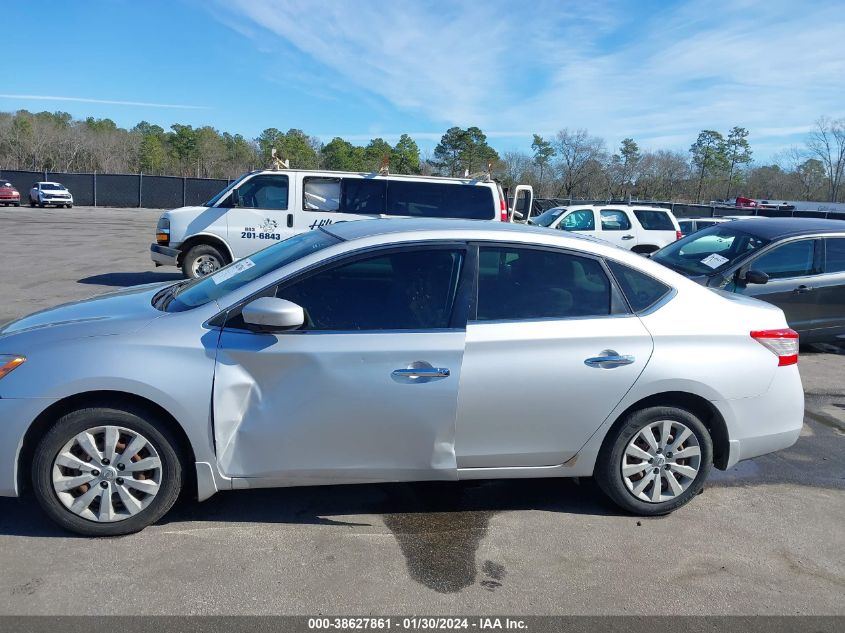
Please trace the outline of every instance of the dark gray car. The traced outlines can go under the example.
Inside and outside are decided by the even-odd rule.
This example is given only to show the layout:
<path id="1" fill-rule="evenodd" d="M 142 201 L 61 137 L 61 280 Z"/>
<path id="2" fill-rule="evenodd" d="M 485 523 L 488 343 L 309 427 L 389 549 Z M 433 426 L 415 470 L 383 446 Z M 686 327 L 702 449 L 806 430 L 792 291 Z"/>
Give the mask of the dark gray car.
<path id="1" fill-rule="evenodd" d="M 652 259 L 707 286 L 754 297 L 772 303 L 783 309 L 791 327 L 800 333 L 802 342 L 830 341 L 845 334 L 845 221 L 804 218 L 772 218 L 765 221 L 743 220 L 725 223 L 696 232 L 656 252 Z"/>

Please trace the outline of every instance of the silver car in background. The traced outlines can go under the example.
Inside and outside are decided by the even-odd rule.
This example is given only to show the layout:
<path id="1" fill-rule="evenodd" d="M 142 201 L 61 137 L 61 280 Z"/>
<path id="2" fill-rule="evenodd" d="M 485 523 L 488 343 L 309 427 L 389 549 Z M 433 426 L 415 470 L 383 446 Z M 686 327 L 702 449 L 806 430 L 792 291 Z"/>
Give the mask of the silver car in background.
<path id="1" fill-rule="evenodd" d="M 456 220 L 405 220 L 344 222 L 294 236 L 201 279 L 129 289 L 33 314 L 0 329 L 0 495 L 14 496 L 30 490 L 50 517 L 68 529 L 88 536 L 134 533 L 164 516 L 188 481 L 199 500 L 230 489 L 367 482 L 592 476 L 621 508 L 643 515 L 665 514 L 683 505 L 700 491 L 710 470 L 793 445 L 803 424 L 803 393 L 797 367 L 798 340 L 780 309 L 748 298 L 709 290 L 654 262 L 595 240 L 540 228 Z"/>

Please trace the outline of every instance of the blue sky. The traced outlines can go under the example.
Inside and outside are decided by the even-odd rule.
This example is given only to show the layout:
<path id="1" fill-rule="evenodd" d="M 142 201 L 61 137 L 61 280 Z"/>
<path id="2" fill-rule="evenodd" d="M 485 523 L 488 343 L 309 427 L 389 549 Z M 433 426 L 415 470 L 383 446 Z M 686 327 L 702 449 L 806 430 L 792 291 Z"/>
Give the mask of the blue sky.
<path id="1" fill-rule="evenodd" d="M 361 144 L 378 135 L 392 142 L 405 131 L 429 151 L 449 126 L 479 125 L 499 151 L 529 150 L 533 131 L 550 137 L 561 128 L 585 128 L 614 146 L 628 135 L 645 148 L 687 149 L 702 128 L 726 131 L 735 124 L 749 128 L 756 159 L 764 161 L 792 144 L 801 144 L 818 116 L 845 117 L 845 13 L 841 0 L 804 2 L 774 0 L 654 1 L 483 0 L 449 2 L 273 0 L 95 0 L 85 2 L 6 0 L 3 4 L 3 34 L 5 77 L 0 92 L 0 110 L 64 110 L 78 117 L 108 117 L 127 127 L 143 119 L 167 127 L 174 122 L 204 125 L 253 137 L 266 127 L 299 128 L 326 141 L 337 135 Z"/>

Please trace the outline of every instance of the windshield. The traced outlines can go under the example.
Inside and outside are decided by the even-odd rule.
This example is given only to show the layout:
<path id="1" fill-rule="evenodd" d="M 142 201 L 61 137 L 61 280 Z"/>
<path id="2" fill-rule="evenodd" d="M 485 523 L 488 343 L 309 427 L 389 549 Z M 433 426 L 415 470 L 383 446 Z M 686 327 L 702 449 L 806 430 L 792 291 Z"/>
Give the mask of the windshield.
<path id="1" fill-rule="evenodd" d="M 153 299 L 153 305 L 169 312 L 179 312 L 191 309 L 214 301 L 258 278 L 305 256 L 342 241 L 321 229 L 299 234 L 264 249 L 250 256 L 223 267 L 212 275 L 170 286 L 159 292 Z M 173 296 L 165 296 L 169 291 Z"/>
<path id="2" fill-rule="evenodd" d="M 40 186 L 42 190 L 63 190 L 65 189 L 63 185 L 51 183 L 44 183 Z"/>
<path id="3" fill-rule="evenodd" d="M 212 207 L 229 194 L 230 191 L 241 183 L 249 174 L 244 174 L 231 183 L 225 188 L 201 206 Z"/>
<path id="4" fill-rule="evenodd" d="M 735 263 L 766 245 L 769 241 L 722 224 L 707 228 L 694 233 L 665 247 L 654 254 L 651 258 L 677 271 L 692 275 L 710 275 Z"/>
<path id="5" fill-rule="evenodd" d="M 566 211 L 566 208 L 553 208 L 546 211 L 540 215 L 530 220 L 532 224 L 547 227 L 549 226 Z"/>

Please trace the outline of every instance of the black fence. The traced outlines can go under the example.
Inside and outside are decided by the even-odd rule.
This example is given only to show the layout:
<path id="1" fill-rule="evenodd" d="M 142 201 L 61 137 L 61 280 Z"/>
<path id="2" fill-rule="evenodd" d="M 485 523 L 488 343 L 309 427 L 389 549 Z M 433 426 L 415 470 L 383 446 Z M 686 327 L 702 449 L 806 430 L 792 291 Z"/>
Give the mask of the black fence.
<path id="1" fill-rule="evenodd" d="M 639 205 L 658 206 L 671 210 L 677 218 L 738 216 L 797 217 L 823 218 L 845 220 L 845 212 L 834 210 L 822 210 L 816 211 L 810 210 L 747 208 L 717 205 L 689 204 L 660 201 L 631 201 L 631 205 Z M 535 198 L 532 207 L 532 217 L 538 215 L 551 208 L 581 204 L 599 204 L 608 203 L 608 200 L 577 200 L 557 198 Z M 614 200 L 613 204 L 630 204 L 626 201 L 619 202 Z"/>
<path id="2" fill-rule="evenodd" d="M 167 176 L 151 176 L 140 174 L 89 174 L 11 170 L 0 170 L 0 176 L 11 182 L 21 194 L 22 205 L 28 203 L 28 193 L 34 183 L 41 181 L 52 181 L 59 182 L 66 186 L 73 196 L 75 205 L 88 206 L 168 208 L 202 204 L 228 185 L 230 181 L 225 179 L 188 178 Z"/>

